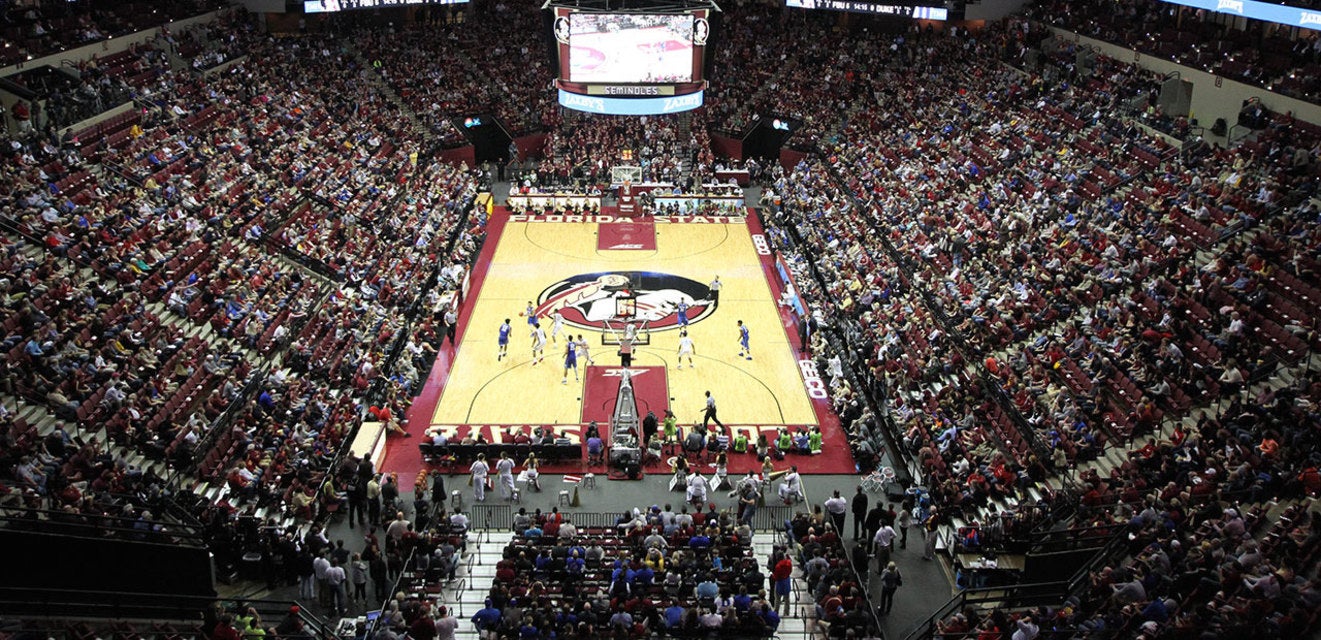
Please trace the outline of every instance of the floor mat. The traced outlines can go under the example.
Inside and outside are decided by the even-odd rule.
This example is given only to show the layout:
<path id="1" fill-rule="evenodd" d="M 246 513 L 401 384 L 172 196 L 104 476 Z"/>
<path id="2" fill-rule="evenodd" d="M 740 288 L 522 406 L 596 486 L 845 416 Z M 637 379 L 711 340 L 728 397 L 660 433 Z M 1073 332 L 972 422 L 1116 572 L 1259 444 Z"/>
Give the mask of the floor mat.
<path id="1" fill-rule="evenodd" d="M 655 226 L 652 222 L 614 222 L 600 224 L 598 228 L 597 243 L 598 250 L 657 250 Z"/>

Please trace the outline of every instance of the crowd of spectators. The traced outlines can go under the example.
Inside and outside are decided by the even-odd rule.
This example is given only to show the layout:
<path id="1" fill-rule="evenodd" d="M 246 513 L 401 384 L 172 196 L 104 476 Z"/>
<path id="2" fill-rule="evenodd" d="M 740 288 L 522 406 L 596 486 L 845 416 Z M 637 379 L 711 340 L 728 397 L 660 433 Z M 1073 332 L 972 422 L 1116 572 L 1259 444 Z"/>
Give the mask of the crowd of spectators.
<path id="1" fill-rule="evenodd" d="M 631 117 L 588 115 L 568 113 L 551 120 L 540 162 L 536 168 L 534 184 L 546 186 L 610 185 L 612 168 L 616 166 L 639 166 L 642 171 L 642 182 L 674 184 L 684 192 L 691 192 L 713 176 L 714 156 L 699 110 L 694 114 Z"/>
<path id="2" fill-rule="evenodd" d="M 1034 3 L 1028 14 L 1034 18 L 1087 36 L 1115 43 L 1226 77 L 1311 102 L 1321 100 L 1321 40 L 1314 31 L 1298 30 L 1291 26 L 1255 20 L 1245 20 L 1246 29 L 1221 18 L 1221 14 L 1154 0 L 1125 0 L 1119 3 L 1050 1 Z"/>
<path id="3" fill-rule="evenodd" d="M 77 2 L 42 3 L 3 2 L 0 6 L 0 28 L 4 43 L 0 50 L 0 64 L 7 65 L 63 50 L 96 42 L 133 32 L 156 27 L 173 20 L 185 18 L 226 7 L 227 3 L 210 0 L 143 0 L 127 3 L 110 0 L 84 0 Z"/>
<path id="4" fill-rule="evenodd" d="M 1118 568 L 1098 579 L 1098 594 L 1111 582 L 1145 581 L 1152 594 L 1110 607 L 1103 598 L 1025 616 L 953 621 L 948 633 L 1098 626 L 1154 636 L 1141 613 L 1153 599 L 1186 615 L 1169 614 L 1170 628 L 1227 630 L 1276 625 L 1287 631 L 1308 625 L 1315 559 L 1304 553 L 1247 569 L 1226 562 L 1259 542 L 1237 537 L 1230 549 L 1215 538 L 1222 506 L 1316 494 L 1318 450 L 1311 443 L 1317 376 L 1294 369 L 1295 383 L 1255 384 L 1302 361 L 1314 342 L 1314 286 L 1307 284 L 1315 233 L 1316 136 L 1284 115 L 1272 119 L 1263 142 L 1230 150 L 1194 143 L 1181 154 L 1121 115 L 1124 92 L 1146 82 L 1124 65 L 1102 59 L 1103 74 L 1050 78 L 981 64 L 986 59 L 1020 60 L 1029 27 L 1012 23 L 1007 31 L 914 35 L 895 45 L 907 64 L 879 65 L 867 92 L 881 108 L 851 114 L 838 141 L 778 177 L 773 186 L 771 239 L 808 277 L 798 279 L 808 300 L 838 299 L 814 320 L 842 334 L 846 352 L 815 340 L 812 352 L 824 360 L 844 355 L 922 469 L 934 519 L 959 524 L 1027 504 L 1053 502 L 1043 481 L 1118 447 L 1133 460 L 1103 475 L 1091 470 L 1077 479 L 1082 506 L 1073 526 L 1112 534 L 1129 528 L 1188 549 L 1203 546 L 1184 571 L 1164 569 L 1165 582 L 1187 581 L 1203 567 L 1206 585 L 1172 589 L 1144 569 Z M 883 447 L 878 416 L 846 405 L 838 408 L 861 461 Z M 1296 589 L 1283 601 L 1258 589 L 1262 582 Z M 1310 535 L 1306 514 L 1292 514 L 1297 538 Z M 852 389 L 840 381 L 835 402 L 847 402 Z"/>
<path id="5" fill-rule="evenodd" d="M 874 55 L 885 45 L 880 33 L 871 34 L 871 20 L 860 19 L 847 26 L 839 26 L 830 12 L 782 11 L 774 4 L 752 2 L 730 8 L 720 40 L 713 53 L 713 75 L 721 79 L 706 93 L 711 128 L 741 137 L 761 119 L 790 118 L 800 123 L 788 144 L 793 148 L 810 149 L 845 117 L 862 86 L 856 80 L 867 74 Z M 847 52 L 839 50 L 837 42 L 848 42 Z"/>
<path id="6" fill-rule="evenodd" d="M 536 637 L 549 633 L 565 638 L 627 638 L 656 633 L 679 637 L 705 637 L 712 633 L 737 637 L 764 637 L 774 635 L 782 614 L 789 614 L 790 601 L 767 578 L 786 572 L 791 563 L 781 549 L 764 564 L 752 551 L 752 531 L 727 511 L 674 509 L 658 506 L 622 514 L 614 528 L 580 528 L 559 511 L 529 513 L 521 508 L 514 521 L 515 537 L 505 549 L 485 606 L 471 618 L 481 632 Z"/>
<path id="7" fill-rule="evenodd" d="M 150 460 L 167 460 L 211 481 L 206 500 L 220 502 L 228 516 L 261 508 L 310 520 L 309 501 L 325 491 L 325 475 L 350 430 L 367 415 L 403 415 L 443 333 L 437 288 L 452 288 L 480 245 L 484 216 L 467 217 L 476 189 L 475 173 L 432 161 L 409 123 L 373 85 L 361 81 L 362 67 L 337 43 L 263 38 L 239 32 L 251 62 L 208 79 L 186 69 L 161 76 L 141 96 L 155 108 L 134 112 L 65 139 L 32 135 L 6 145 L 4 218 L 8 231 L 6 257 L 6 391 L 81 427 L 74 435 L 86 439 L 104 425 L 107 438 Z M 15 470 L 22 454 L 37 459 L 43 438 L 7 406 L 5 430 L 28 447 L 14 449 Z M 67 464 L 74 451 L 42 460 L 49 472 Z M 54 488 L 89 480 L 80 466 Z M 56 494 L 27 487 L 53 506 Z M 36 476 L 24 472 L 23 484 L 34 485 Z"/>
<path id="8" fill-rule="evenodd" d="M 1313 517 L 1290 511 L 1262 538 L 1252 536 L 1254 515 L 1225 505 L 1321 491 L 1315 428 L 1321 385 L 1309 370 L 1285 386 L 1260 384 L 1310 355 L 1321 305 L 1315 204 L 1318 136 L 1287 117 L 1276 117 L 1253 144 L 1225 150 L 1196 142 L 1178 150 L 1122 115 L 1135 99 L 1150 96 L 1152 78 L 1108 58 L 1089 70 L 1071 67 L 1067 48 L 1051 59 L 1064 72 L 1050 78 L 1024 66 L 1023 50 L 1040 35 L 1027 23 L 866 37 L 832 30 L 814 18 L 749 8 L 753 17 L 715 55 L 736 76 L 768 81 L 769 92 L 733 87 L 695 114 L 642 119 L 562 117 L 541 100 L 517 100 L 544 70 L 526 68 L 535 39 L 493 52 L 500 117 L 549 129 L 538 182 L 602 181 L 611 165 L 636 160 L 648 180 L 674 180 L 712 165 L 705 126 L 739 126 L 749 101 L 774 99 L 807 124 L 802 140 L 819 151 L 790 170 L 771 170 L 769 238 L 790 262 L 813 314 L 800 322 L 844 337 L 842 347 L 815 330 L 808 341 L 864 472 L 874 467 L 890 425 L 925 476 L 923 507 L 936 520 L 968 519 L 1013 504 L 1047 500 L 1046 478 L 1123 446 L 1125 461 L 1107 475 L 1089 471 L 1076 478 L 1080 525 L 1132 532 L 1133 559 L 1096 574 L 1093 593 L 1060 609 L 950 621 L 955 628 L 1098 627 L 1146 632 L 1272 627 L 1287 635 L 1316 607 Z M 364 477 L 332 469 L 344 439 L 365 413 L 396 427 L 444 331 L 436 292 L 456 283 L 480 245 L 484 218 L 470 211 L 477 184 L 470 171 L 432 162 L 418 141 L 457 110 L 483 107 L 456 79 L 470 62 L 439 58 L 421 34 L 365 33 L 372 55 L 354 56 L 355 41 L 337 37 L 272 39 L 241 31 L 230 47 L 249 58 L 229 72 L 204 78 L 188 69 L 154 75 L 138 97 L 153 106 L 69 139 L 32 135 L 7 141 L 3 170 L 5 391 L 80 427 L 104 425 L 110 449 L 88 429 L 42 434 L 2 404 L 9 503 L 102 516 L 107 494 L 153 492 L 160 482 L 127 462 L 127 450 L 192 468 L 224 490 L 207 517 L 227 531 L 240 509 L 272 505 L 308 521 L 357 490 Z M 579 532 L 559 514 L 524 518 L 478 626 L 588 638 L 650 630 L 774 632 L 777 601 L 748 545 L 751 533 L 725 513 L 677 514 L 655 509 L 623 517 L 615 531 Z M 793 533 L 826 623 L 862 614 L 836 537 L 824 522 Z M 785 25 L 799 43 L 780 72 L 736 71 L 775 58 Z M 368 75 L 374 67 L 422 121 L 420 127 Z M 424 620 L 425 608 L 403 598 L 390 624 Z M 450 530 L 423 553 L 452 567 Z M 461 28 L 445 36 L 480 61 L 473 36 Z M 406 525 L 389 529 L 396 545 L 421 537 Z M 830 69 L 826 74 L 792 73 L 796 66 Z"/>

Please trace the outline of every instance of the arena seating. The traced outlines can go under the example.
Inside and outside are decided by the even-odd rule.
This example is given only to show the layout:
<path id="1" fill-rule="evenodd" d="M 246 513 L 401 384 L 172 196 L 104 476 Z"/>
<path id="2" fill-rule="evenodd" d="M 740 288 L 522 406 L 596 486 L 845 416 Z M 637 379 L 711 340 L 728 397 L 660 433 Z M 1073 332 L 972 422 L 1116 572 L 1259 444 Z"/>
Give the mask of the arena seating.
<path id="1" fill-rule="evenodd" d="M 1313 102 L 1321 98 L 1321 65 L 1317 64 L 1321 52 L 1316 38 L 1290 32 L 1288 26 L 1253 20 L 1246 21 L 1247 28 L 1231 28 L 1221 21 L 1190 8 L 1178 11 L 1157 0 L 1131 0 L 1119 4 L 1095 2 L 1042 2 L 1033 7 L 1028 15 L 1084 35 L 1107 41 L 1229 78 L 1264 87 L 1273 92 Z M 1210 46 L 1199 46 L 1199 43 L 1214 43 Z M 1302 6 L 1306 3 L 1286 3 Z"/>
<path id="2" fill-rule="evenodd" d="M 552 105 L 549 67 L 535 54 L 537 13 L 497 4 L 504 21 L 398 32 L 367 28 L 345 34 L 271 39 L 226 23 L 174 35 L 186 68 L 168 72 L 150 47 L 105 58 L 97 71 L 134 87 L 138 108 L 60 140 L 21 135 L 4 146 L 0 302 L 4 327 L 4 503 L 126 519 L 155 503 L 115 503 L 114 494 L 156 494 L 170 469 L 186 475 L 193 513 L 216 538 L 224 565 L 237 565 L 253 519 L 292 525 L 332 513 L 354 475 L 335 468 L 347 436 L 368 411 L 402 416 L 443 335 L 432 293 L 449 286 L 436 265 L 470 262 L 482 238 L 484 217 L 469 210 L 478 184 L 472 171 L 431 162 L 431 153 L 463 139 L 451 117 L 491 109 L 517 132 L 546 132 L 536 183 L 602 183 L 610 159 L 631 148 L 651 179 L 702 182 L 714 166 L 707 131 L 745 131 L 755 118 L 778 112 L 805 122 L 791 143 L 812 152 L 796 166 L 768 169 L 767 236 L 793 267 L 804 298 L 827 330 L 809 345 L 823 372 L 834 358 L 851 372 L 830 379 L 831 396 L 865 473 L 873 469 L 890 436 L 923 482 L 913 504 L 942 528 L 942 541 L 1023 511 L 1068 512 L 1070 530 L 1132 534 L 1079 598 L 1058 608 L 962 612 L 943 621 L 946 634 L 1032 625 L 1061 634 L 1102 629 L 1136 635 L 1151 621 L 1177 635 L 1274 625 L 1285 636 L 1312 625 L 1317 521 L 1305 505 L 1321 488 L 1313 415 L 1321 399 L 1314 359 L 1321 288 L 1316 285 L 1318 127 L 1265 111 L 1259 133 L 1229 149 L 1200 142 L 1189 124 L 1151 110 L 1155 78 L 1130 64 L 1100 56 L 1094 73 L 1071 68 L 1068 46 L 1038 61 L 1064 70 L 1048 79 L 1023 54 L 1046 35 L 1039 24 L 1017 20 L 980 29 L 873 33 L 814 14 L 756 5 L 730 8 L 728 38 L 713 53 L 723 83 L 703 111 L 642 121 L 563 115 Z M 1140 2 L 1126 4 L 1096 35 L 1142 47 L 1111 24 L 1152 33 L 1158 47 L 1206 40 L 1202 31 L 1171 31 Z M 829 569 L 818 603 L 836 586 L 850 598 L 842 546 L 822 545 Z M 1099 17 L 1091 8 L 1056 3 L 1037 7 L 1065 26 Z M 581 532 L 630 557 L 638 541 L 605 527 Z M 615 582 L 601 565 L 574 587 L 586 601 Z M 510 561 L 560 547 L 547 541 L 514 539 Z M 1219 69 L 1265 82 L 1290 70 L 1264 65 Z M 536 598 L 538 577 L 534 564 L 512 587 Z M 405 554 L 389 542 L 377 555 L 397 566 Z M 731 561 L 747 555 L 743 539 L 726 542 Z M 201 73 L 241 56 L 232 73 Z M 1281 47 L 1233 40 L 1224 46 Z"/>

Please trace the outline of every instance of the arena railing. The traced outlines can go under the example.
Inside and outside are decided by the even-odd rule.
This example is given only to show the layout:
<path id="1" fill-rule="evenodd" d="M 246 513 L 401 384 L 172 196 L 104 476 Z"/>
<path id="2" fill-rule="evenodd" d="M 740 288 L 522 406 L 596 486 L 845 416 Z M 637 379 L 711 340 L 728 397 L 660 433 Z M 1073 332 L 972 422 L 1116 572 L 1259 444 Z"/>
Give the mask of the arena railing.
<path id="1" fill-rule="evenodd" d="M 883 398 L 875 397 L 872 384 L 861 384 L 860 374 L 856 370 L 860 365 L 854 352 L 843 347 L 849 343 L 840 333 L 840 328 L 831 323 L 820 329 L 833 349 L 848 356 L 846 371 L 853 386 L 878 422 L 876 430 L 880 432 L 899 482 L 906 487 L 915 483 L 917 477 L 911 470 L 915 462 L 906 450 L 899 444 L 903 441 L 898 435 L 898 430 L 889 415 L 888 407 Z M 779 225 L 801 253 L 804 242 L 795 224 Z M 815 260 L 806 260 L 816 286 L 820 292 L 828 289 Z M 764 208 L 757 208 L 757 214 L 766 227 L 767 221 L 763 214 Z"/>
<path id="2" fill-rule="evenodd" d="M 1068 594 L 1068 582 L 1059 582 L 1024 584 L 980 589 L 966 589 L 960 592 L 922 621 L 906 636 L 906 640 L 926 640 L 937 637 L 950 637 L 939 629 L 939 624 L 952 615 L 961 611 L 966 607 L 991 607 L 1015 609 L 1022 609 L 1047 605 L 1055 606 L 1064 601 Z"/>
<path id="3" fill-rule="evenodd" d="M 156 520 L 144 521 L 110 515 L 73 513 L 35 509 L 15 509 L 12 515 L 0 511 L 0 528 L 46 535 L 60 535 L 102 539 L 108 538 L 133 541 L 165 543 L 179 545 L 204 546 L 205 539 L 201 530 L 186 524 Z M 138 522 L 144 522 L 150 528 L 140 529 L 133 525 Z"/>
<path id="4" fill-rule="evenodd" d="M 470 506 L 469 512 L 473 530 L 483 530 L 487 532 L 512 530 L 515 506 L 507 504 L 489 504 L 479 503 Z M 794 506 L 771 505 L 758 507 L 753 517 L 752 530 L 756 533 L 783 533 L 785 524 L 793 515 Z M 603 512 L 567 510 L 560 512 L 578 528 L 614 528 L 624 511 L 607 511 Z"/>
<path id="5" fill-rule="evenodd" d="M 294 606 L 299 606 L 299 617 L 314 638 L 328 640 L 335 637 L 330 623 L 311 613 L 309 607 L 292 600 L 237 599 L 171 594 L 0 587 L 0 614 L 20 616 L 24 619 L 45 618 L 64 621 L 73 618 L 84 620 L 104 619 L 113 621 L 136 620 L 155 620 L 198 621 L 205 612 L 219 605 L 228 609 L 253 607 L 266 622 L 275 624 L 291 611 Z M 49 637 L 74 639 L 64 627 L 51 626 Z"/>
<path id="6" fill-rule="evenodd" d="M 404 323 L 393 342 L 386 350 L 387 354 L 379 369 L 384 373 L 371 383 L 366 395 L 366 399 L 360 406 L 360 417 L 365 417 L 368 407 L 381 404 L 386 398 L 389 379 L 408 340 L 412 334 L 413 324 L 422 312 L 422 305 L 427 293 L 438 284 L 441 267 L 438 263 L 432 269 L 422 286 L 418 287 L 415 296 L 404 313 Z M 448 238 L 444 255 L 452 255 L 455 246 L 467 226 L 475 198 L 469 200 L 462 209 L 464 213 L 457 221 Z M 349 446 L 342 446 L 333 456 L 327 470 L 339 469 L 349 452 Z M 347 444 L 355 439 L 363 421 L 358 419 L 342 442 Z M 425 166 L 431 159 L 427 157 L 419 157 L 419 166 Z M 480 255 L 480 251 L 474 251 L 470 259 L 470 265 Z M 322 490 L 318 486 L 316 500 L 320 502 Z M 426 373 L 419 373 L 419 380 L 425 380 Z M 396 202 L 403 196 L 402 191 Z"/>

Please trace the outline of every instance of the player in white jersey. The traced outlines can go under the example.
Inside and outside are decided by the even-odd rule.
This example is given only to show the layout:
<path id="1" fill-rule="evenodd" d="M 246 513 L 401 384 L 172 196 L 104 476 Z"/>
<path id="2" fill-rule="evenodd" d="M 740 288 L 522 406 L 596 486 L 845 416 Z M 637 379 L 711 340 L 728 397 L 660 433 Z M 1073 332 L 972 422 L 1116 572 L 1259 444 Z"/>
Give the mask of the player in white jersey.
<path id="1" fill-rule="evenodd" d="M 539 323 L 536 323 L 532 326 L 534 327 L 530 335 L 532 342 L 532 363 L 534 366 L 544 359 L 545 331 L 541 328 Z"/>
<path id="2" fill-rule="evenodd" d="M 589 345 L 584 336 L 580 334 L 577 338 L 575 345 L 578 352 L 578 359 L 589 365 L 593 365 L 594 363 L 590 356 L 589 349 Z"/>
<path id="3" fill-rule="evenodd" d="M 695 348 L 692 340 L 689 336 L 687 331 L 681 331 L 678 346 L 678 362 L 677 369 L 682 369 L 683 358 L 687 357 L 690 368 L 696 368 L 692 358 L 695 354 Z"/>
<path id="4" fill-rule="evenodd" d="M 552 315 L 553 324 L 552 325 L 551 337 L 553 342 L 558 343 L 557 337 L 563 328 L 564 326 L 564 319 L 560 312 L 557 309 Z"/>

